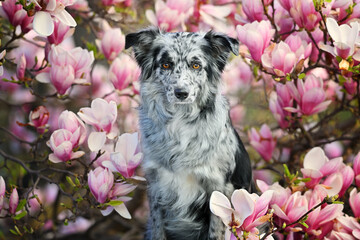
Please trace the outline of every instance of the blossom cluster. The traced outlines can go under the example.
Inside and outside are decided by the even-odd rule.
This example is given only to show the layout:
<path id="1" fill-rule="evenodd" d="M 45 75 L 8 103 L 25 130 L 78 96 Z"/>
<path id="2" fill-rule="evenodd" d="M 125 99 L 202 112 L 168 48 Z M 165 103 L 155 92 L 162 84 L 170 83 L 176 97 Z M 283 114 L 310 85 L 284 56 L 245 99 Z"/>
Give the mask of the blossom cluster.
<path id="1" fill-rule="evenodd" d="M 104 219 L 109 218 L 120 224 L 128 218 L 124 227 L 101 232 L 129 231 L 122 236 L 137 235 L 141 238 L 138 226 L 145 224 L 148 208 L 144 195 L 146 182 L 139 166 L 143 158 L 139 141 L 136 110 L 139 104 L 139 77 L 141 73 L 130 50 L 125 49 L 125 34 L 136 31 L 142 26 L 151 24 L 165 31 L 206 32 L 210 30 L 222 32 L 239 41 L 239 56 L 231 56 L 222 76 L 224 84 L 222 91 L 230 99 L 230 116 L 250 155 L 259 194 L 251 194 L 242 189 L 235 190 L 231 196 L 225 196 L 220 189 L 212 193 L 209 206 L 213 214 L 219 216 L 228 228 L 226 239 L 272 239 L 271 234 L 284 239 L 360 239 L 360 213 L 358 207 L 360 199 L 360 131 L 360 35 L 360 0 L 238 0 L 157 0 L 144 2 L 137 0 L 104 0 L 98 1 L 76 0 L 5 0 L 0 3 L 0 218 L 12 219 L 0 223 L 0 235 L 23 238 L 59 236 L 84 233 L 87 238 L 98 224 L 108 227 Z M 264 232 L 262 226 L 266 222 L 272 227 Z M 5 234 L 2 229 L 10 229 Z"/>

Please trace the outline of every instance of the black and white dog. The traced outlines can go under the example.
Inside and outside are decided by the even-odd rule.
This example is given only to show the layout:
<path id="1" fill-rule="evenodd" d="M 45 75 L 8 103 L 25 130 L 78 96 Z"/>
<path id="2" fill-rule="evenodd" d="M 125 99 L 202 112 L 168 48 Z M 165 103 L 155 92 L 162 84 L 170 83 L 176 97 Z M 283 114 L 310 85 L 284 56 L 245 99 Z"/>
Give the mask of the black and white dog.
<path id="1" fill-rule="evenodd" d="M 150 213 L 148 230 L 145 238 L 155 240 L 216 240 L 224 239 L 225 226 L 217 216 L 211 214 L 209 207 L 209 199 L 212 192 L 217 189 L 229 197 L 235 189 L 244 188 L 249 189 L 252 181 L 251 167 L 248 155 L 238 135 L 232 126 L 229 116 L 229 106 L 227 101 L 221 94 L 221 74 L 225 66 L 229 53 L 238 54 L 238 41 L 228 36 L 210 31 L 206 34 L 181 32 L 177 33 L 165 33 L 153 28 L 149 28 L 126 36 L 126 48 L 133 47 L 136 59 L 142 70 L 140 85 L 141 104 L 139 111 L 141 139 L 143 151 L 145 156 L 143 165 L 149 186 L 148 193 L 150 204 Z"/>

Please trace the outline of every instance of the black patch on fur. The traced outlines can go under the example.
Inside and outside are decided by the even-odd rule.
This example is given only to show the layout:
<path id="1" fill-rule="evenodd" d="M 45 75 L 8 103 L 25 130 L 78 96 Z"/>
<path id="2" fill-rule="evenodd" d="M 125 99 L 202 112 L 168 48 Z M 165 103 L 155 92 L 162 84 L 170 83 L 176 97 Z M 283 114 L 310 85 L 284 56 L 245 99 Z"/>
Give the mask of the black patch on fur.
<path id="1" fill-rule="evenodd" d="M 249 189 L 252 184 L 252 170 L 250 160 L 247 152 L 238 134 L 234 128 L 233 129 L 234 133 L 236 136 L 238 143 L 238 148 L 236 152 L 235 157 L 236 166 L 232 175 L 230 179 L 235 189 L 239 189 L 243 188 L 245 189 Z"/>
<path id="2" fill-rule="evenodd" d="M 134 48 L 134 50 L 135 58 L 140 67 L 141 67 L 142 73 L 145 77 L 144 79 L 146 79 L 150 77 L 152 72 L 153 67 L 153 63 L 151 66 L 146 65 L 147 61 L 146 60 L 149 56 L 152 46 L 152 44 L 154 40 L 160 33 L 158 29 L 153 28 L 149 28 L 138 32 L 136 33 L 131 33 L 127 35 L 126 36 L 125 49 L 132 47 Z"/>
<path id="3" fill-rule="evenodd" d="M 215 94 L 213 93 L 211 93 L 209 97 L 208 97 L 204 106 L 201 106 L 201 110 L 199 114 L 200 119 L 205 119 L 208 115 L 213 113 L 215 110 Z"/>
<path id="4" fill-rule="evenodd" d="M 203 47 L 203 51 L 207 54 L 213 58 L 215 65 L 218 68 L 219 72 L 222 72 L 226 64 L 227 59 L 231 50 L 235 55 L 238 55 L 238 50 L 239 44 L 237 40 L 229 37 L 223 34 L 215 33 L 211 31 L 209 31 L 204 37 L 207 41 L 209 45 Z"/>

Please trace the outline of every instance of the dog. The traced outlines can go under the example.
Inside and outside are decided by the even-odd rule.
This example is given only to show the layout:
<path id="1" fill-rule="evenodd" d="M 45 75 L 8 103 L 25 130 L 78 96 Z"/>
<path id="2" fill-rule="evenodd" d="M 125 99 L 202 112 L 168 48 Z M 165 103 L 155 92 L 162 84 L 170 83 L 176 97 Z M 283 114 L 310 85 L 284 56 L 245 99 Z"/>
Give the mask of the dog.
<path id="1" fill-rule="evenodd" d="M 150 207 L 150 214 L 145 240 L 215 240 L 224 239 L 225 226 L 219 218 L 211 213 L 209 206 L 209 198 L 214 190 L 222 192 L 229 197 L 235 189 L 250 188 L 252 181 L 250 160 L 242 142 L 232 125 L 229 115 L 229 104 L 221 94 L 221 75 L 230 53 L 238 54 L 239 46 L 238 41 L 223 34 L 210 31 L 206 33 L 193 33 L 185 32 L 167 33 L 154 28 L 148 28 L 138 32 L 127 34 L 125 48 L 133 47 L 135 58 L 141 68 L 140 89 L 139 125 L 141 136 L 141 143 L 144 156 L 143 166 L 148 184 L 148 195 Z"/>

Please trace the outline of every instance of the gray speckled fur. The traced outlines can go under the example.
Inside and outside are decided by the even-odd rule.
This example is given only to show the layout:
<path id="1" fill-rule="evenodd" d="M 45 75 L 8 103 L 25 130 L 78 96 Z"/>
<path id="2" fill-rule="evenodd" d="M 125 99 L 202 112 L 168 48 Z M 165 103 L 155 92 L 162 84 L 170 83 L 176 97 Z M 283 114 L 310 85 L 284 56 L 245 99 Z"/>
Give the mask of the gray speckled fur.
<path id="1" fill-rule="evenodd" d="M 249 188 L 251 180 L 251 168 L 247 154 L 236 132 L 231 125 L 228 102 L 220 93 L 220 77 L 230 51 L 237 53 L 238 49 L 237 41 L 225 35 L 211 32 L 207 33 L 165 33 L 156 29 L 150 28 L 126 36 L 126 48 L 133 46 L 136 59 L 142 69 L 140 93 L 142 103 L 139 109 L 141 140 L 143 151 L 145 157 L 143 165 L 148 183 L 148 193 L 150 204 L 150 213 L 148 230 L 145 238 L 154 240 L 193 239 L 219 240 L 224 238 L 225 227 L 219 218 L 211 214 L 209 207 L 209 199 L 212 191 L 216 190 L 230 196 L 234 189 L 242 187 Z M 174 96 L 174 88 L 186 89 L 189 93 L 189 97 L 181 101 Z M 201 65 L 199 69 L 192 69 L 193 62 Z M 169 63 L 170 67 L 165 69 L 161 66 L 165 63 Z"/>

